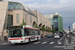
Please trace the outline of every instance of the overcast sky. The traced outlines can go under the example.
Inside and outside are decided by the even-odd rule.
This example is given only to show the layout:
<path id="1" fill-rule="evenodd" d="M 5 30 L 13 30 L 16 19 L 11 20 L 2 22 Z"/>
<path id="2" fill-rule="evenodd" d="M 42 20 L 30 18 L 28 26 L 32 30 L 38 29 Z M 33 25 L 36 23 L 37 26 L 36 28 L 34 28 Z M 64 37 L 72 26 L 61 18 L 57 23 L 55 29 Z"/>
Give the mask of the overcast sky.
<path id="1" fill-rule="evenodd" d="M 29 8 L 34 9 L 38 9 L 36 10 L 42 13 L 42 15 L 53 14 L 56 12 L 58 12 L 63 18 L 63 23 L 64 29 L 68 30 L 68 26 L 71 26 L 72 29 L 72 25 L 74 21 L 75 23 L 75 0 L 16 0 L 14 1 L 18 1 L 23 3 L 29 7 Z M 15 0 L 11 0 L 13 1 Z"/>

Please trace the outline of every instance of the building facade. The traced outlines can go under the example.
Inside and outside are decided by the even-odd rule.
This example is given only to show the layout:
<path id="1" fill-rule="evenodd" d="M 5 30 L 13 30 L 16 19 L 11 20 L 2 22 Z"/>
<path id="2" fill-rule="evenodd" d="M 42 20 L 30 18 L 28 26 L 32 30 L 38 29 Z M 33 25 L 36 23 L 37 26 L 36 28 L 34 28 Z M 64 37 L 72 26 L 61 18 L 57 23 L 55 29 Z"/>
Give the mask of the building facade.
<path id="1" fill-rule="evenodd" d="M 28 7 L 22 3 L 18 2 L 10 1 L 0 1 L 0 28 L 1 26 L 0 31 L 0 36 L 8 36 L 7 30 L 9 30 L 7 28 L 12 25 L 14 26 L 15 25 L 21 25 L 23 21 L 23 19 L 27 26 L 28 25 L 35 27 L 36 25 L 36 23 L 41 30 L 41 28 L 44 24 L 46 29 L 47 28 L 52 29 L 51 26 L 51 22 L 46 18 L 39 12 L 36 10 L 32 10 Z"/>
<path id="2" fill-rule="evenodd" d="M 50 22 L 51 20 L 51 27 L 53 24 L 53 14 L 49 14 L 51 15 L 44 15 L 44 17 L 48 19 Z"/>
<path id="3" fill-rule="evenodd" d="M 55 31 L 63 32 L 63 18 L 61 17 L 62 16 L 57 13 L 57 12 L 54 14 L 48 15 L 44 15 L 44 17 L 45 17 L 49 20 L 51 21 L 52 29 L 55 29 Z"/>
<path id="4" fill-rule="evenodd" d="M 75 31 L 75 21 L 72 25 L 73 31 Z"/>

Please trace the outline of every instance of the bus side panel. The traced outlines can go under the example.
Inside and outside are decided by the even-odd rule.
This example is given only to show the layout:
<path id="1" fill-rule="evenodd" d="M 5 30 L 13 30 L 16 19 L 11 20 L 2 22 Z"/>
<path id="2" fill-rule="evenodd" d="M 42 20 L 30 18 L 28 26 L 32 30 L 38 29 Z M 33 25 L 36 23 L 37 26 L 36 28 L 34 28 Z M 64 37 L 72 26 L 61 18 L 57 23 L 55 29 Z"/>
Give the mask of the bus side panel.
<path id="1" fill-rule="evenodd" d="M 35 35 L 35 39 L 29 39 L 32 41 L 40 40 L 40 35 Z"/>
<path id="2" fill-rule="evenodd" d="M 28 43 L 31 36 L 25 36 L 25 44 L 27 41 Z"/>

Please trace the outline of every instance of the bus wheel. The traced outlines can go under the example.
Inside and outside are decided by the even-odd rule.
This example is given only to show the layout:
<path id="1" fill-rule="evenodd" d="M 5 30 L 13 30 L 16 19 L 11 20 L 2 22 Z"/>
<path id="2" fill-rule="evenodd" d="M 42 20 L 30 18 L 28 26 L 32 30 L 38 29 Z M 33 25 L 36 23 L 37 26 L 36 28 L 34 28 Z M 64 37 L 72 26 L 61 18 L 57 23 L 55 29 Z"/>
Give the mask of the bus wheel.
<path id="1" fill-rule="evenodd" d="M 13 44 L 16 45 L 18 45 L 18 43 Z"/>
<path id="2" fill-rule="evenodd" d="M 37 36 L 37 42 L 39 40 Z"/>
<path id="3" fill-rule="evenodd" d="M 29 37 L 29 42 L 27 43 L 30 43 L 31 42 Z"/>

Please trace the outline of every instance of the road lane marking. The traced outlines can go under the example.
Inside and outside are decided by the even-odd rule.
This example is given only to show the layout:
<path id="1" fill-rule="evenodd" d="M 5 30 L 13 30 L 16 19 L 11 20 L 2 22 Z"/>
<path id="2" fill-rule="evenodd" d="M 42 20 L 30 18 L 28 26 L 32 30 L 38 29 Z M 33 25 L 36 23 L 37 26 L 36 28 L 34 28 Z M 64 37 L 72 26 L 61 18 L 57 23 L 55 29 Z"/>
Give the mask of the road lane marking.
<path id="1" fill-rule="evenodd" d="M 41 44 L 46 44 L 48 42 L 44 42 Z"/>
<path id="2" fill-rule="evenodd" d="M 36 42 L 33 44 L 37 44 L 41 42 Z"/>
<path id="3" fill-rule="evenodd" d="M 61 41 L 64 37 L 64 35 L 62 38 L 57 41 L 57 42 Z"/>
<path id="4" fill-rule="evenodd" d="M 58 44 L 61 44 L 63 42 L 58 42 Z"/>
<path id="5" fill-rule="evenodd" d="M 54 42 L 50 42 L 49 44 L 54 44 Z"/>

